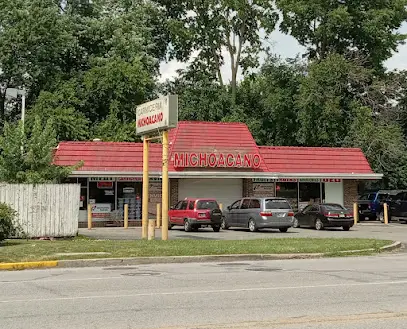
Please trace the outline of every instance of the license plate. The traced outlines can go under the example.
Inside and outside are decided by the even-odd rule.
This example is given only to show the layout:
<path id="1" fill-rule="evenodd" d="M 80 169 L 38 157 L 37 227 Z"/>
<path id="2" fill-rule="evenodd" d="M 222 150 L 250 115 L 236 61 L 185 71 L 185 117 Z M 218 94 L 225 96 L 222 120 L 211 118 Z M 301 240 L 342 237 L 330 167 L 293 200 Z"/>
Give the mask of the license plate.
<path id="1" fill-rule="evenodd" d="M 276 216 L 281 217 L 285 217 L 285 214 L 284 213 L 280 213 Z"/>
<path id="2" fill-rule="evenodd" d="M 340 214 L 340 217 L 343 218 L 346 216 L 344 214 Z"/>

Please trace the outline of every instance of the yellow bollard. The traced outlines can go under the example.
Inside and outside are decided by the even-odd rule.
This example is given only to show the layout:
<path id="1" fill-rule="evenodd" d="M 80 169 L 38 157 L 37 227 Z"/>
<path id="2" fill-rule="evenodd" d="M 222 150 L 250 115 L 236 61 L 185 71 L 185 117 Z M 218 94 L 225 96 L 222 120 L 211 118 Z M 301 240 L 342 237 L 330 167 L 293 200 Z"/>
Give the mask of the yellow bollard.
<path id="1" fill-rule="evenodd" d="M 387 226 L 388 222 L 388 207 L 387 203 L 385 203 L 383 204 L 384 220 L 384 224 L 386 224 Z"/>
<path id="2" fill-rule="evenodd" d="M 159 203 L 158 202 L 157 207 L 156 213 L 157 211 L 156 220 L 156 227 L 159 228 L 160 228 L 161 224 L 161 204 Z"/>
<path id="3" fill-rule="evenodd" d="M 223 205 L 221 202 L 219 205 L 219 208 L 222 212 L 223 210 Z"/>
<path id="4" fill-rule="evenodd" d="M 128 229 L 128 204 L 124 204 L 124 229 Z"/>
<path id="5" fill-rule="evenodd" d="M 353 209 L 354 225 L 357 225 L 358 221 L 358 205 L 359 204 L 355 203 L 354 202 Z"/>
<path id="6" fill-rule="evenodd" d="M 88 229 L 91 230 L 92 228 L 92 205 L 90 204 L 88 204 L 88 214 L 87 212 L 88 218 Z"/>
<path id="7" fill-rule="evenodd" d="M 154 219 L 150 219 L 148 223 L 148 240 L 154 240 L 155 238 L 155 221 Z"/>

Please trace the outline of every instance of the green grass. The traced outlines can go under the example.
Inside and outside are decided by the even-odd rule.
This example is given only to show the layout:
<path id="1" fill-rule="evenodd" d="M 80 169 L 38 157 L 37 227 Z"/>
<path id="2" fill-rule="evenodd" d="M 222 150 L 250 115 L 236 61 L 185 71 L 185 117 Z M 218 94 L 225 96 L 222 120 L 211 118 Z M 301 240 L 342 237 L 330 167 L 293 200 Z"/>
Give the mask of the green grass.
<path id="1" fill-rule="evenodd" d="M 172 240 L 166 241 L 156 240 L 152 241 L 138 240 L 130 241 L 96 240 L 80 237 L 72 239 L 48 241 L 28 240 L 8 240 L 0 246 L 0 262 L 12 262 L 93 258 L 109 258 L 155 256 L 182 256 L 205 255 L 240 254 L 278 254 L 301 253 L 325 253 L 334 255 L 341 251 L 352 250 L 360 250 L 373 248 L 378 252 L 380 247 L 390 244 L 392 241 L 386 240 L 364 239 L 343 239 L 295 238 L 240 240 Z M 105 252 L 109 254 L 101 255 L 94 254 L 84 255 L 55 255 L 59 253 L 80 253 L 83 252 Z"/>

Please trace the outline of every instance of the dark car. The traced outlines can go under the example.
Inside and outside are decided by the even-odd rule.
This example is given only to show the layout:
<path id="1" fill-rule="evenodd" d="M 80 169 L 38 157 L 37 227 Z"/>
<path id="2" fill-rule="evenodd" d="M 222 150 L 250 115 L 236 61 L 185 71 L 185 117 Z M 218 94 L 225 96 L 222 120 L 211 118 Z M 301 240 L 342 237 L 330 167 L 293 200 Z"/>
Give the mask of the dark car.
<path id="1" fill-rule="evenodd" d="M 381 203 L 381 208 L 379 216 L 380 221 L 384 223 L 384 219 L 383 206 L 385 201 L 388 205 L 388 220 L 390 221 L 392 220 L 407 221 L 407 191 L 401 191 L 394 196 L 390 195 L 384 202 Z"/>
<path id="2" fill-rule="evenodd" d="M 185 232 L 196 231 L 201 227 L 206 227 L 210 226 L 216 232 L 220 231 L 222 220 L 222 212 L 220 209 L 219 205 L 215 199 L 206 199 L 186 198 L 186 199 L 179 201 L 175 206 L 170 209 L 168 214 L 169 218 L 169 229 L 177 225 L 184 226 Z"/>
<path id="3" fill-rule="evenodd" d="M 318 230 L 321 230 L 326 227 L 342 227 L 344 231 L 348 231 L 354 224 L 353 213 L 339 204 L 329 203 L 324 203 L 322 204 L 317 204 L 309 205 L 295 215 L 294 223 L 293 227 L 312 227 Z"/>

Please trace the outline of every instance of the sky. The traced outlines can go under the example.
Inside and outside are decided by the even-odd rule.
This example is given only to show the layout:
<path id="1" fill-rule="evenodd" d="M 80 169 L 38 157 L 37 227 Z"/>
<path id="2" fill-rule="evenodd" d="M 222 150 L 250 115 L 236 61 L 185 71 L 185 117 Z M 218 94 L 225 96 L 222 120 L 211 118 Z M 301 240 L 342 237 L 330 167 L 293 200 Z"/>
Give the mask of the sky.
<path id="1" fill-rule="evenodd" d="M 304 53 L 304 48 L 298 44 L 298 42 L 293 37 L 284 34 L 276 30 L 271 35 L 269 39 L 268 44 L 271 42 L 271 48 L 275 54 L 280 56 L 283 58 L 293 58 L 300 53 Z M 398 69 L 400 70 L 407 69 L 407 44 L 399 46 L 398 50 L 385 64 L 389 70 Z M 164 81 L 168 79 L 172 79 L 177 76 L 176 70 L 184 68 L 188 65 L 175 61 L 169 61 L 171 62 L 161 64 L 160 70 L 161 74 L 160 81 Z M 225 63 L 224 67 L 222 69 L 222 73 L 225 81 L 230 81 L 231 74 L 230 71 L 230 61 Z M 403 34 L 407 34 L 407 23 L 404 23 L 399 31 Z M 240 74 L 239 79 L 243 78 Z M 224 59 L 228 59 L 226 55 Z"/>

